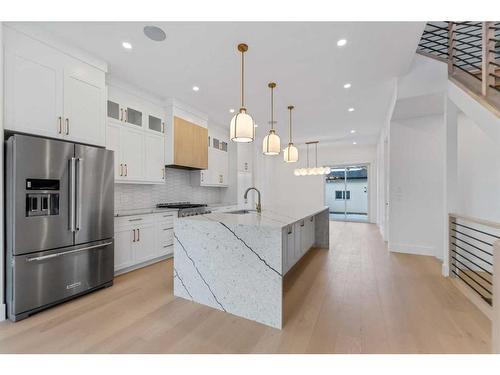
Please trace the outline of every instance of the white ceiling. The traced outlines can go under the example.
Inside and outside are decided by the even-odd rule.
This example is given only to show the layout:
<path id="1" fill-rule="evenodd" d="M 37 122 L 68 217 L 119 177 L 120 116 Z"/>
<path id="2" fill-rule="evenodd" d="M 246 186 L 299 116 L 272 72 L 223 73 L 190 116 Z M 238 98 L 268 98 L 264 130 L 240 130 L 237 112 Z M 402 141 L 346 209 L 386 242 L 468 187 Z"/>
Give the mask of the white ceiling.
<path id="1" fill-rule="evenodd" d="M 111 75 L 141 88 L 163 98 L 174 97 L 208 114 L 210 120 L 220 124 L 229 124 L 231 117 L 230 108 L 238 109 L 240 98 L 240 57 L 235 45 L 243 41 L 250 46 L 246 58 L 246 106 L 259 126 L 258 132 L 264 134 L 268 126 L 269 116 L 269 81 L 277 82 L 275 93 L 275 108 L 278 132 L 282 137 L 282 143 L 288 139 L 286 105 L 295 104 L 294 131 L 296 141 L 312 139 L 365 143 L 374 143 L 384 119 L 393 91 L 393 79 L 407 71 L 414 56 L 417 44 L 425 24 L 418 22 L 267 22 L 192 22 L 188 23 L 168 22 L 161 23 L 123 22 L 42 22 L 40 26 L 57 37 L 106 61 Z M 142 28 L 150 23 L 162 27 L 167 35 L 165 42 L 152 42 L 143 35 Z M 126 40 L 132 43 L 134 49 L 127 51 L 120 44 Z M 341 38 L 347 39 L 348 44 L 340 49 L 335 43 Z M 347 81 L 353 84 L 349 91 L 342 87 Z M 193 84 L 200 87 L 199 93 L 192 90 Z M 350 113 L 346 110 L 354 106 L 355 111 Z M 354 136 L 349 133 L 351 129 L 357 130 Z"/>

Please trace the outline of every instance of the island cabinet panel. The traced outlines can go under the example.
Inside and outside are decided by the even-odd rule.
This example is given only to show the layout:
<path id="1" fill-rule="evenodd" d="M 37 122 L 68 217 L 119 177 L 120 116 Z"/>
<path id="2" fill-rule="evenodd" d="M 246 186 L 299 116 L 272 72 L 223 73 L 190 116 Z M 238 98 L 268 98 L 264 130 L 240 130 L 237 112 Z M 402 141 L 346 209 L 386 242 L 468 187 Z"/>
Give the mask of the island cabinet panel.
<path id="1" fill-rule="evenodd" d="M 208 129 L 197 125 L 180 117 L 174 116 L 173 139 L 174 156 L 173 165 L 180 167 L 195 169 L 208 169 Z"/>
<path id="2" fill-rule="evenodd" d="M 163 213 L 156 213 L 118 217 L 115 218 L 115 274 L 119 274 L 139 268 L 161 260 L 173 254 L 173 222 L 177 212 L 165 212 Z"/>

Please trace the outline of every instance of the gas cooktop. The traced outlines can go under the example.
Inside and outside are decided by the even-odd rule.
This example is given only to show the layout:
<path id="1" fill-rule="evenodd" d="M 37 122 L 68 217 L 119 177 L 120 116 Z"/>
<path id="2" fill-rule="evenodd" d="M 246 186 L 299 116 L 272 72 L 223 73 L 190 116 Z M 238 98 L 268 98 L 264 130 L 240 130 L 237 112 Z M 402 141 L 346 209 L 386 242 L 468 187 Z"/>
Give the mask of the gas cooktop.
<path id="1" fill-rule="evenodd" d="M 171 203 L 160 203 L 155 206 L 158 208 L 164 208 L 181 209 L 194 208 L 203 207 L 207 207 L 207 204 L 196 204 L 188 202 L 175 202 Z"/>
<path id="2" fill-rule="evenodd" d="M 178 216 L 181 217 L 200 215 L 211 213 L 206 204 L 195 204 L 188 202 L 174 202 L 172 203 L 161 203 L 157 204 L 157 208 L 163 208 L 178 209 Z"/>

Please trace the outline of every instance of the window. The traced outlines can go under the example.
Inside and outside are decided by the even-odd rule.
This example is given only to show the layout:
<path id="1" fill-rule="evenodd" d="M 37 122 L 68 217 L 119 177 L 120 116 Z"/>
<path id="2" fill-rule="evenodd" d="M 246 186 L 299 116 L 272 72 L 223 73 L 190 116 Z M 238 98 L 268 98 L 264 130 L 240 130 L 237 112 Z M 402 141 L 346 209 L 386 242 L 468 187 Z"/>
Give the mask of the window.
<path id="1" fill-rule="evenodd" d="M 350 191 L 337 191 L 339 190 L 335 191 L 335 199 L 338 200 L 343 200 L 345 199 L 350 200 Z"/>

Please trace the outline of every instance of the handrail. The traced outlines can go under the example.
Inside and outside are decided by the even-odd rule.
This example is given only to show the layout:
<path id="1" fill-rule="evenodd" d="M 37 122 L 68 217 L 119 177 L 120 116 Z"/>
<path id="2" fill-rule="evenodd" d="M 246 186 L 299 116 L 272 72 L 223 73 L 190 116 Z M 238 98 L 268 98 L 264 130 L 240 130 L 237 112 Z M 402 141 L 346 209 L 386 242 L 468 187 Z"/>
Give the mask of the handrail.
<path id="1" fill-rule="evenodd" d="M 460 214 L 452 212 L 453 213 L 449 213 L 449 216 L 453 216 L 453 217 L 462 219 L 479 224 L 492 227 L 499 229 L 500 229 L 500 222 L 495 222 L 483 219 L 465 215 Z"/>
<path id="2" fill-rule="evenodd" d="M 491 22 L 475 22 L 471 21 L 453 22 L 444 21 L 442 22 L 428 22 L 422 35 L 417 51 L 423 55 L 436 58 L 442 61 L 446 59 L 448 66 L 448 73 L 449 77 L 466 88 L 474 96 L 479 100 L 485 102 L 495 110 L 497 114 L 500 113 L 500 76 L 498 72 L 500 65 L 500 25 L 499 21 Z"/>

